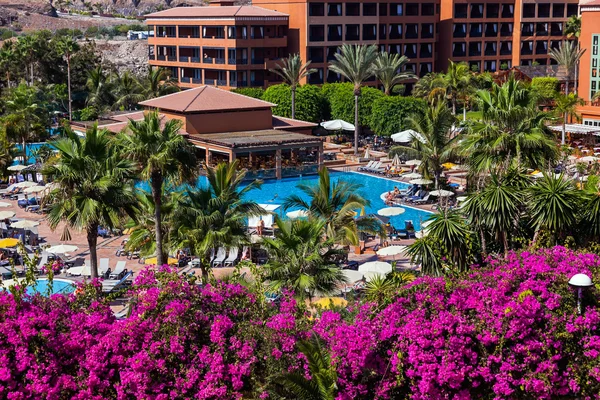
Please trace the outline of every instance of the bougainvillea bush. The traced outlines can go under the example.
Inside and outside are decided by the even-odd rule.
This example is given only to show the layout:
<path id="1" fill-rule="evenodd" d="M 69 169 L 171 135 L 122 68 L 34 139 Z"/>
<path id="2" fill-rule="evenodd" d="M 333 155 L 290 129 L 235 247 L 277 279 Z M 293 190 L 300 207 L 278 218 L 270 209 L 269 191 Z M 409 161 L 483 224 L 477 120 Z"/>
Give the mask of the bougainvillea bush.
<path id="1" fill-rule="evenodd" d="M 485 267 L 473 267 L 467 275 L 455 278 L 420 278 L 401 289 L 395 298 L 383 304 L 352 304 L 349 311 L 325 311 L 312 316 L 287 293 L 278 304 L 268 303 L 258 291 L 222 282 L 200 287 L 166 268 L 158 272 L 147 270 L 138 276 L 132 290 L 131 316 L 117 321 L 108 306 L 92 297 L 87 287 L 76 294 L 26 297 L 22 300 L 7 293 L 0 293 L 0 398 L 17 399 L 41 398 L 50 399 L 189 399 L 265 399 L 298 398 L 277 383 L 282 373 L 296 371 L 310 378 L 306 357 L 297 351 L 297 341 L 317 337 L 330 356 L 337 375 L 337 399 L 519 399 L 600 398 L 600 318 L 596 287 L 585 291 L 583 315 L 577 315 L 576 292 L 566 284 L 574 273 L 586 273 L 600 283 L 600 257 L 590 254 L 578 254 L 560 247 L 531 253 L 510 254 L 506 260 L 490 260 Z"/>

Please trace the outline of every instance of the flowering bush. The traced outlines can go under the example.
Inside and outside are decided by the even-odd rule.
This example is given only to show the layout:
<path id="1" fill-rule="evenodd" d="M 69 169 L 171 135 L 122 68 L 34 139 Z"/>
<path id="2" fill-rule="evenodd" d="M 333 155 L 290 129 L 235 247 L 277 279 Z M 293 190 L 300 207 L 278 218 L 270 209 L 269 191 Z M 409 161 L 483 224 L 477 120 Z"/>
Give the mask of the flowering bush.
<path id="1" fill-rule="evenodd" d="M 19 297 L 0 292 L 0 398 L 149 399 L 193 398 L 207 399 L 294 398 L 276 383 L 281 373 L 299 372 L 310 379 L 305 356 L 297 352 L 296 341 L 316 335 L 332 358 L 337 377 L 337 399 L 373 398 L 456 399 L 544 399 L 568 397 L 599 398 L 600 389 L 600 317 L 595 288 L 586 291 L 583 316 L 576 315 L 576 295 L 566 282 L 574 273 L 587 273 L 600 283 L 600 258 L 558 247 L 533 253 L 510 254 L 507 260 L 490 260 L 486 268 L 475 268 L 460 278 L 420 278 L 405 286 L 389 305 L 354 304 L 349 312 L 324 311 L 318 318 L 306 318 L 305 311 L 288 292 L 277 306 L 265 301 L 264 296 L 236 284 L 218 283 L 201 287 L 181 277 L 166 267 L 160 271 L 146 270 L 138 276 L 131 291 L 132 304 L 128 318 L 116 321 L 109 307 L 94 297 L 98 285 L 80 287 L 73 295 Z"/>

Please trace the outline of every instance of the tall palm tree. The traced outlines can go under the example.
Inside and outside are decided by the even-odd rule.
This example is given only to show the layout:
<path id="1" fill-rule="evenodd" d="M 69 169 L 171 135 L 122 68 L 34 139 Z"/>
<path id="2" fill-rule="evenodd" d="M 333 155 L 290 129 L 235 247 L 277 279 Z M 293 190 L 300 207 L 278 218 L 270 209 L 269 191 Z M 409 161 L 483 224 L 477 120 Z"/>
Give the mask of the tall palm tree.
<path id="1" fill-rule="evenodd" d="M 458 136 L 451 137 L 451 131 L 455 118 L 448 109 L 445 104 L 440 102 L 429 107 L 423 116 L 412 116 L 407 119 L 406 124 L 408 128 L 420 133 L 420 137 L 413 139 L 410 146 L 405 148 L 414 150 L 421 159 L 421 163 L 419 167 L 425 176 L 434 178 L 436 188 L 439 188 L 439 180 L 443 169 L 442 164 L 449 159 L 459 138 Z M 405 146 L 397 146 L 397 148 L 402 148 Z"/>
<path id="2" fill-rule="evenodd" d="M 280 63 L 278 63 L 274 69 L 270 69 L 270 71 L 281 77 L 284 83 L 289 84 L 291 91 L 291 95 L 292 119 L 295 119 L 295 100 L 296 90 L 299 85 L 301 80 L 316 72 L 317 70 L 309 67 L 311 63 L 311 60 L 303 64 L 302 60 L 299 54 L 293 54 L 286 58 L 282 59 Z"/>
<path id="3" fill-rule="evenodd" d="M 555 237 L 567 231 L 573 227 L 577 220 L 577 215 L 581 202 L 580 194 L 571 178 L 562 175 L 544 174 L 544 176 L 528 189 L 527 205 L 532 224 L 535 229 L 534 241 L 535 243 L 541 229 L 546 229 Z"/>
<path id="4" fill-rule="evenodd" d="M 253 181 L 243 187 L 241 185 L 245 176 L 245 172 L 238 172 L 238 160 L 231 163 L 223 163 L 214 168 L 205 166 L 209 186 L 198 188 L 190 189 L 177 206 L 175 210 L 171 235 L 172 248 L 189 248 L 193 254 L 200 258 L 203 277 L 207 279 L 210 268 L 210 253 L 220 247 L 230 248 L 242 246 L 249 243 L 249 238 L 246 227 L 246 221 L 250 217 L 268 214 L 265 210 L 253 201 L 244 199 L 245 194 L 261 185 L 261 181 Z"/>
<path id="5" fill-rule="evenodd" d="M 114 109 L 134 110 L 138 103 L 144 100 L 143 88 L 135 76 L 128 71 L 118 74 L 112 76 L 112 83 L 116 97 L 116 101 L 113 106 Z"/>
<path id="6" fill-rule="evenodd" d="M 354 121 L 355 129 L 355 133 L 354 154 L 358 156 L 359 119 L 358 120 L 359 112 L 358 100 L 361 93 L 361 88 L 364 82 L 375 74 L 374 65 L 377 55 L 377 47 L 374 45 L 360 45 L 342 44 L 340 53 L 335 53 L 335 60 L 332 61 L 329 67 L 330 70 L 341 75 L 354 85 L 355 109 L 355 117 Z"/>
<path id="7" fill-rule="evenodd" d="M 432 105 L 443 100 L 445 101 L 448 89 L 448 83 L 443 73 L 428 73 L 417 81 L 413 90 L 413 95 L 427 100 Z"/>
<path id="8" fill-rule="evenodd" d="M 307 211 L 311 216 L 326 220 L 325 233 L 328 238 L 338 238 L 345 244 L 357 245 L 359 241 L 358 231 L 378 233 L 386 232 L 376 218 L 364 217 L 355 220 L 356 211 L 368 206 L 369 202 L 357 193 L 362 185 L 343 181 L 332 182 L 328 171 L 325 167 L 319 173 L 319 181 L 317 185 L 298 184 L 297 188 L 308 196 L 308 201 L 296 194 L 291 195 L 284 200 L 284 209 L 297 208 Z"/>
<path id="9" fill-rule="evenodd" d="M 79 46 L 77 42 L 70 37 L 64 36 L 58 41 L 57 46 L 60 53 L 64 54 L 67 64 L 67 77 L 68 99 L 68 104 L 69 120 L 72 121 L 72 106 L 71 83 L 71 56 L 79 50 Z"/>
<path id="10" fill-rule="evenodd" d="M 114 144 L 111 133 L 106 130 L 100 130 L 95 126 L 87 130 L 85 138 L 81 138 L 68 128 L 66 132 L 66 137 L 51 143 L 58 151 L 59 156 L 56 162 L 45 165 L 42 173 L 52 179 L 58 187 L 50 192 L 48 202 L 50 209 L 48 216 L 49 225 L 54 231 L 61 222 L 65 222 L 63 237 L 70 237 L 69 229 L 85 231 L 90 252 L 92 278 L 98 277 L 97 253 L 98 228 L 101 226 L 109 228 L 116 226 L 125 214 L 133 217 L 135 213 L 135 198 L 133 190 L 133 180 L 135 176 L 135 167 Z"/>
<path id="11" fill-rule="evenodd" d="M 378 56 L 374 64 L 377 79 L 383 84 L 385 95 L 390 95 L 394 87 L 404 81 L 411 79 L 415 79 L 416 75 L 411 70 L 407 71 L 403 71 L 403 69 L 410 60 L 405 56 L 401 56 L 398 54 L 389 54 L 386 52 L 381 52 Z"/>
<path id="12" fill-rule="evenodd" d="M 334 256 L 344 253 L 342 249 L 335 248 L 335 238 L 325 238 L 326 221 L 317 218 L 301 219 L 283 221 L 276 216 L 276 222 L 278 229 L 275 233 L 275 238 L 263 238 L 262 245 L 269 255 L 269 261 L 266 266 L 266 278 L 270 283 L 271 290 L 292 289 L 298 298 L 313 298 L 316 292 L 324 294 L 332 293 L 340 283 L 345 283 L 345 277 L 341 270 L 334 262 Z"/>
<path id="13" fill-rule="evenodd" d="M 563 119 L 561 139 L 561 144 L 565 145 L 566 141 L 566 125 L 568 121 L 569 117 L 577 116 L 577 107 L 584 104 L 584 101 L 575 94 L 571 93 L 569 94 L 558 94 L 555 104 L 555 109 L 558 114 L 562 115 Z"/>
<path id="14" fill-rule="evenodd" d="M 576 70 L 580 59 L 585 52 L 586 49 L 579 49 L 575 41 L 564 41 L 559 45 L 558 49 L 551 49 L 549 53 L 550 57 L 555 60 L 558 64 L 566 69 L 567 76 L 565 88 L 565 94 L 569 94 L 569 84 L 573 71 Z"/>
<path id="15" fill-rule="evenodd" d="M 34 83 L 34 66 L 36 59 L 35 55 L 37 47 L 37 43 L 36 38 L 32 35 L 26 35 L 28 36 L 23 36 L 18 39 L 16 47 L 20 57 L 24 62 L 30 69 L 30 79 L 29 84 L 31 87 Z M 27 67 L 25 71 L 27 72 Z"/>
<path id="16" fill-rule="evenodd" d="M 583 202 L 582 207 L 583 211 L 581 221 L 584 226 L 583 230 L 588 232 L 596 241 L 600 236 L 600 192 L 597 186 L 586 188 L 582 197 Z"/>
<path id="17" fill-rule="evenodd" d="M 124 153 L 128 154 L 129 158 L 137 164 L 142 178 L 149 182 L 155 206 L 155 229 L 157 256 L 157 264 L 162 266 L 166 259 L 162 239 L 163 235 L 161 211 L 161 203 L 164 183 L 179 184 L 186 182 L 192 183 L 197 174 L 198 162 L 195 153 L 195 149 L 179 132 L 182 124 L 180 120 L 173 119 L 166 121 L 163 127 L 160 115 L 155 111 L 145 114 L 143 120 L 138 121 L 130 120 L 127 127 L 130 132 L 124 133 L 119 136 Z"/>
<path id="18" fill-rule="evenodd" d="M 88 92 L 87 104 L 95 107 L 100 111 L 113 104 L 115 100 L 113 93 L 112 83 L 107 75 L 104 71 L 102 65 L 98 65 L 93 69 L 89 71 L 86 83 L 87 92 Z"/>
<path id="19" fill-rule="evenodd" d="M 148 99 L 162 96 L 180 91 L 180 89 L 176 82 L 172 78 L 167 70 L 163 68 L 153 68 L 148 70 L 147 74 L 143 80 L 143 86 L 145 93 L 145 97 Z"/>
<path id="20" fill-rule="evenodd" d="M 5 102 L 7 114 L 5 118 L 6 129 L 8 136 L 12 136 L 21 142 L 24 160 L 24 164 L 27 164 L 27 140 L 33 137 L 34 131 L 34 127 L 43 125 L 43 117 L 47 114 L 39 102 L 39 95 L 38 90 L 34 87 L 29 87 L 22 83 L 14 89 L 11 94 L 10 99 Z"/>
<path id="21" fill-rule="evenodd" d="M 10 41 L 5 41 L 0 51 L 0 68 L 6 72 L 6 76 L 7 86 L 9 89 L 11 86 L 11 69 L 15 60 L 16 53 L 15 50 L 14 42 Z"/>
<path id="22" fill-rule="evenodd" d="M 337 374 L 330 355 L 327 352 L 321 345 L 320 341 L 316 335 L 310 340 L 304 340 L 297 342 L 297 348 L 306 358 L 311 379 L 307 379 L 302 372 L 289 372 L 281 375 L 278 380 L 287 391 L 292 394 L 292 398 L 300 400 L 335 400 L 337 391 Z"/>
<path id="23" fill-rule="evenodd" d="M 457 63 L 450 61 L 447 72 L 444 76 L 448 86 L 449 94 L 452 106 L 452 114 L 456 115 L 457 100 L 460 98 L 464 98 L 469 91 L 471 91 L 471 75 L 468 64 L 463 62 Z"/>

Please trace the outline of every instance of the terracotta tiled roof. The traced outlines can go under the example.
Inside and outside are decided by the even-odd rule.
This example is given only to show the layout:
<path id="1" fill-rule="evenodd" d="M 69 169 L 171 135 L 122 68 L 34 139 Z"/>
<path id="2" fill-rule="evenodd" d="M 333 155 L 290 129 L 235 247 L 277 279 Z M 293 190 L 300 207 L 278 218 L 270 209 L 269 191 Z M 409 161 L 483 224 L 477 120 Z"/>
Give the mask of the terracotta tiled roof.
<path id="1" fill-rule="evenodd" d="M 279 116 L 273 116 L 272 119 L 273 127 L 276 129 L 283 129 L 281 130 L 296 128 L 309 128 L 316 127 L 317 124 L 305 121 L 288 118 L 283 117 Z"/>
<path id="2" fill-rule="evenodd" d="M 226 17 L 286 17 L 289 15 L 277 11 L 265 9 L 260 7 L 250 6 L 220 6 L 218 7 L 177 7 L 162 11 L 146 15 L 146 18 L 203 18 Z"/>
<path id="3" fill-rule="evenodd" d="M 314 136 L 277 130 L 262 130 L 258 131 L 231 132 L 211 134 L 194 134 L 189 136 L 190 141 L 198 143 L 207 143 L 230 148 L 250 148 L 289 144 L 317 144 L 323 141 L 322 139 Z"/>
<path id="4" fill-rule="evenodd" d="M 183 113 L 204 112 L 228 110 L 251 109 L 261 109 L 274 107 L 274 104 L 228 91 L 211 86 L 199 86 L 199 87 L 149 100 L 139 103 L 143 106 L 157 108 L 163 110 L 168 110 Z"/>

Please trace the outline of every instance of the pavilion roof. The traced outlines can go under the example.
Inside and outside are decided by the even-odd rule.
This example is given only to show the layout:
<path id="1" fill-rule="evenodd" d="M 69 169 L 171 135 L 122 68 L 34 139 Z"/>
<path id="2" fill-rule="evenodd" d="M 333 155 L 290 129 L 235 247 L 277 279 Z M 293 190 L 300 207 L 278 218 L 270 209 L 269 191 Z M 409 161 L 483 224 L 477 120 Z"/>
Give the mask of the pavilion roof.
<path id="1" fill-rule="evenodd" d="M 295 144 L 316 144 L 322 141 L 321 138 L 310 135 L 302 134 L 272 129 L 268 130 L 233 132 L 206 134 L 193 134 L 188 137 L 192 142 L 214 144 L 222 147 L 235 148 L 251 148 Z"/>
<path id="2" fill-rule="evenodd" d="M 586 134 L 591 135 L 600 136 L 600 127 L 596 127 L 583 124 L 566 124 L 565 128 L 566 132 L 574 134 Z M 563 126 L 561 125 L 549 126 L 552 131 L 558 132 L 562 132 Z"/>

